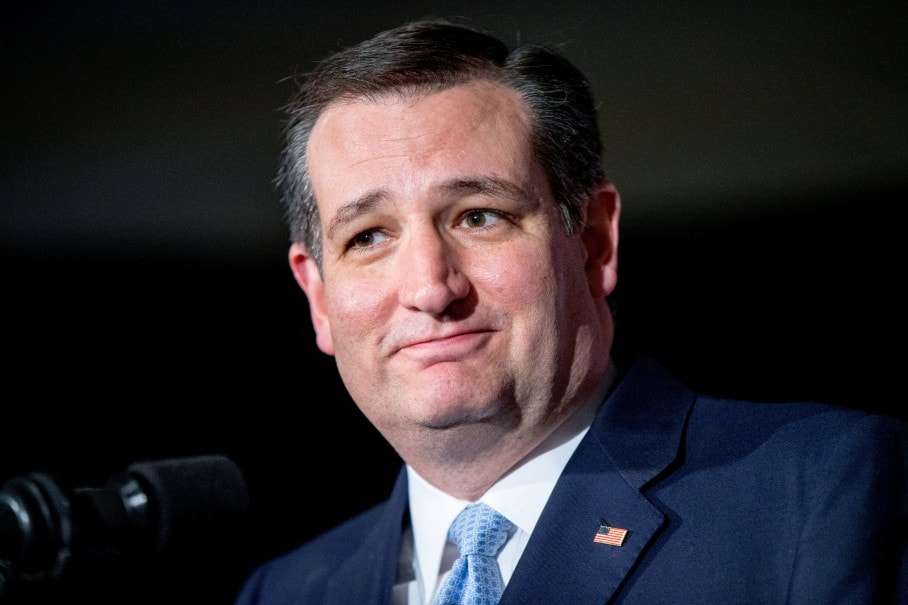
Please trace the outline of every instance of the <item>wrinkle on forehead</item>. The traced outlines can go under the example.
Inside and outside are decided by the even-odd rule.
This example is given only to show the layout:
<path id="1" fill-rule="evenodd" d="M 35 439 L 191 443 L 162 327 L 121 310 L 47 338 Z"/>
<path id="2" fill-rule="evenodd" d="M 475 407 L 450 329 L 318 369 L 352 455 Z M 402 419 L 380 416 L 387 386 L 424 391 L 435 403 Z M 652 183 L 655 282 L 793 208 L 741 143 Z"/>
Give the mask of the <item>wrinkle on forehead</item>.
<path id="1" fill-rule="evenodd" d="M 315 124 L 309 142 L 308 158 L 320 152 L 321 133 L 358 132 L 360 136 L 333 137 L 332 144 L 343 149 L 348 158 L 360 156 L 348 165 L 355 166 L 364 162 L 408 156 L 419 157 L 463 142 L 465 136 L 485 127 L 492 121 L 516 117 L 522 131 L 518 136 L 530 136 L 529 113 L 523 101 L 513 89 L 492 81 L 479 80 L 436 91 L 412 93 L 408 91 L 390 91 L 386 94 L 374 97 L 345 98 L 334 102 L 325 109 Z M 452 94 L 463 106 L 456 119 L 440 123 L 432 118 L 435 114 L 434 107 L 449 104 Z M 342 109 L 356 104 L 372 110 L 353 114 Z M 420 105 L 423 111 L 413 112 L 415 105 Z M 389 132 L 388 123 L 396 124 L 394 130 Z M 423 143 L 427 140 L 433 143 L 428 146 Z M 361 136 L 372 132 L 375 136 Z M 382 153 L 375 153 L 380 146 Z"/>

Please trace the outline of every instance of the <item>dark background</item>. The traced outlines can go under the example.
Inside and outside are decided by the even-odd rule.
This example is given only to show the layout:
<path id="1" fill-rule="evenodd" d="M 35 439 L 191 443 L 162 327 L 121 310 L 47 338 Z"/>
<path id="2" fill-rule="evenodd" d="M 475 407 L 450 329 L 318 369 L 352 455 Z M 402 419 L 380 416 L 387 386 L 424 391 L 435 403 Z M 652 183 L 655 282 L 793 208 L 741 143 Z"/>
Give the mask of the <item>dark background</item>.
<path id="1" fill-rule="evenodd" d="M 695 387 L 740 398 L 819 400 L 904 417 L 904 282 L 901 211 L 908 188 L 908 138 L 905 13 L 879 6 L 794 8 L 712 2 L 644 8 L 635 2 L 589 3 L 505 2 L 492 9 L 449 2 L 368 3 L 339 0 L 329 3 L 193 4 L 36 3 L 4 10 L 2 167 L 3 394 L 0 418 L 0 481 L 33 470 L 51 471 L 69 486 L 98 484 L 133 461 L 217 452 L 231 455 L 247 474 L 255 507 L 248 527 L 231 530 L 226 547 L 200 555 L 186 554 L 83 576 L 20 598 L 20 602 L 153 603 L 229 603 L 251 566 L 317 534 L 386 495 L 400 462 L 348 399 L 330 359 L 316 352 L 305 303 L 286 267 L 286 234 L 271 182 L 281 141 L 281 107 L 292 90 L 285 78 L 328 53 L 402 21 L 427 16 L 464 16 L 508 41 L 556 45 L 590 76 L 599 99 L 608 173 L 624 194 L 620 284 L 615 299 L 622 351 L 651 353 Z"/>

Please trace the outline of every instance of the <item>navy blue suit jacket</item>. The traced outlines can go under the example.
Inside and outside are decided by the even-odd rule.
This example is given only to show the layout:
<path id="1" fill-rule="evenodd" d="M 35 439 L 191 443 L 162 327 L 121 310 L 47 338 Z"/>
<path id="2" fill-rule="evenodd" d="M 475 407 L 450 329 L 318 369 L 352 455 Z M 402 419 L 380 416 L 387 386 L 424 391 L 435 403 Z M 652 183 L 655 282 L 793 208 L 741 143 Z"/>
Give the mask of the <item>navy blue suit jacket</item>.
<path id="1" fill-rule="evenodd" d="M 693 394 L 650 361 L 637 364 L 609 397 L 559 479 L 502 598 L 501 604 L 706 603 L 908 603 L 908 559 L 906 555 L 906 427 L 892 420 L 827 406 L 799 404 L 757 404 L 722 400 Z M 399 559 L 402 526 L 408 521 L 406 476 L 402 471 L 389 500 L 297 550 L 258 569 L 248 581 L 238 599 L 238 605 L 389 603 Z M 602 522 L 630 531 L 621 547 L 594 543 L 593 536 Z"/>

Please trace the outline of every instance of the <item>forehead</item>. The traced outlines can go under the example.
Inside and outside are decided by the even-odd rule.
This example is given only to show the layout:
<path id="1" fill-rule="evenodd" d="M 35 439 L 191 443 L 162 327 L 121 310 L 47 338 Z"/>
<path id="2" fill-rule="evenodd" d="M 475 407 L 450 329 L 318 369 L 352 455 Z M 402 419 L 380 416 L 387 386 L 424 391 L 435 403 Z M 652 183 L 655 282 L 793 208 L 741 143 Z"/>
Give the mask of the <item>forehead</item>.
<path id="1" fill-rule="evenodd" d="M 390 191 L 403 193 L 430 186 L 433 180 L 486 173 L 505 178 L 522 179 L 532 163 L 530 144 L 531 128 L 529 114 L 523 101 L 515 91 L 503 85 L 485 81 L 475 81 L 439 91 L 413 96 L 392 92 L 374 99 L 360 98 L 336 102 L 328 107 L 317 120 L 308 143 L 309 171 L 320 209 L 342 197 L 356 196 L 355 189 L 381 187 Z"/>

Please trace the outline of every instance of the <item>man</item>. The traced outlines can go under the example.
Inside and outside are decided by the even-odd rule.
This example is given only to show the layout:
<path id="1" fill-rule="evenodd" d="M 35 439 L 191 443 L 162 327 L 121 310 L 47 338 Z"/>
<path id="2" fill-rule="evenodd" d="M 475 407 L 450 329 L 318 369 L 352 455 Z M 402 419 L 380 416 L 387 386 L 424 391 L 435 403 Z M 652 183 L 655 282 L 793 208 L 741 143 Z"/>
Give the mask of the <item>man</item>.
<path id="1" fill-rule="evenodd" d="M 616 288 L 619 194 L 602 172 L 594 102 L 584 76 L 562 58 L 538 47 L 510 51 L 486 34 L 441 22 L 404 25 L 330 57 L 313 72 L 290 107 L 291 118 L 280 177 L 292 230 L 290 267 L 308 299 L 319 349 L 334 357 L 353 400 L 407 463 L 388 501 L 254 573 L 238 603 L 867 603 L 904 593 L 904 441 L 899 428 L 882 419 L 815 405 L 762 406 L 695 396 L 653 363 L 640 362 L 621 376 L 610 359 L 614 328 L 606 297 Z"/>

